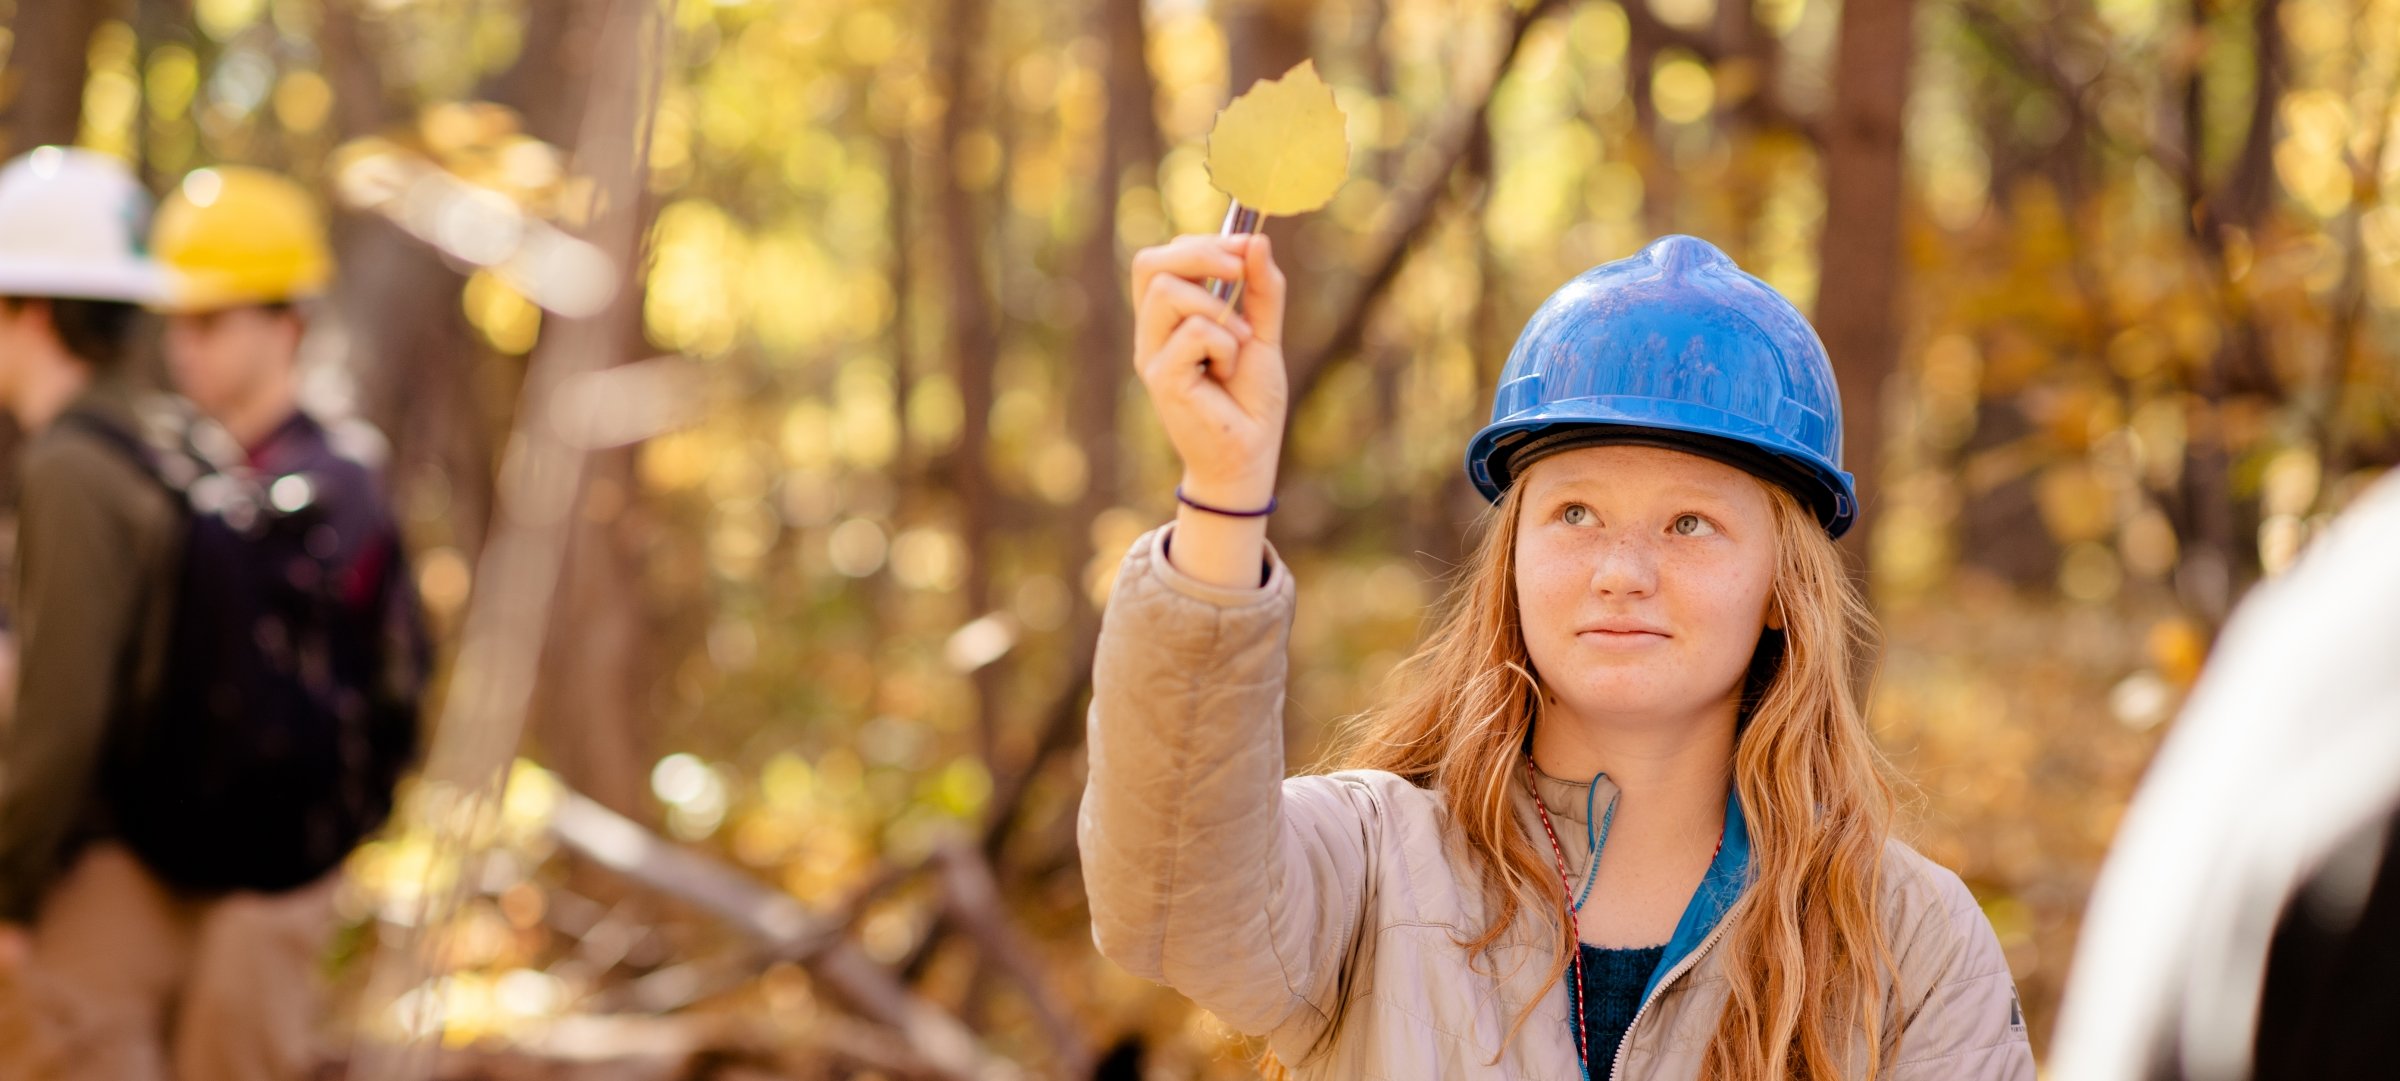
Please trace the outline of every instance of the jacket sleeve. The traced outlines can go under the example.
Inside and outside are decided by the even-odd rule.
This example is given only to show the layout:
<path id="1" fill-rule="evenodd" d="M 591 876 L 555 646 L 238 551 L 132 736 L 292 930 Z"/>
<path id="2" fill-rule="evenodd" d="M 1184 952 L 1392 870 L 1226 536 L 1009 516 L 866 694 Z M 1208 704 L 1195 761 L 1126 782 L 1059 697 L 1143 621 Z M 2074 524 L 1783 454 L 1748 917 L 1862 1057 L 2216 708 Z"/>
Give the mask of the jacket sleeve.
<path id="1" fill-rule="evenodd" d="M 143 564 L 118 478 L 89 467 L 91 448 L 47 440 L 32 447 L 25 463 L 19 537 L 19 686 L 15 714 L 0 742 L 0 922 L 30 920 L 63 855 L 62 848 L 90 803 L 103 741 L 130 674 L 126 662 L 139 631 Z"/>
<path id="2" fill-rule="evenodd" d="M 1135 974 L 1169 984 L 1244 1034 L 1273 1034 L 1279 1052 L 1314 1044 L 1339 1011 L 1343 969 L 1363 917 L 1376 819 L 1366 787 L 1324 777 L 1284 778 L 1282 710 L 1294 589 L 1288 572 L 1270 551 L 1263 587 L 1237 590 L 1210 586 L 1177 571 L 1164 557 L 1172 526 L 1139 539 L 1120 568 L 1099 636 L 1089 720 L 1089 778 L 1077 825 L 1082 865 L 1099 951 Z"/>
<path id="3" fill-rule="evenodd" d="M 2011 973 L 1997 936 L 1969 890 L 1954 872 L 1923 861 L 1913 870 L 1921 876 L 1895 936 L 1895 960 L 1899 973 L 1899 1046 L 1892 1077 L 1900 1081 L 2032 1081 L 2037 1075 L 2026 1026 Z"/>

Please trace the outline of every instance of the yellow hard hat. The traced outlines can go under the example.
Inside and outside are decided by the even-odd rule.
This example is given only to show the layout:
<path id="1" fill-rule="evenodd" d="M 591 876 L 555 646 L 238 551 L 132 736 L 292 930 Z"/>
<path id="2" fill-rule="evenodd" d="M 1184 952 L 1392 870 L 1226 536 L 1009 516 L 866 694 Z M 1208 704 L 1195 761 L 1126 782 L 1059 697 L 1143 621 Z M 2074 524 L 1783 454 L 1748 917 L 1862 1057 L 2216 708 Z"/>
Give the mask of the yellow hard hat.
<path id="1" fill-rule="evenodd" d="M 332 261 L 321 218 L 312 198 L 299 184 L 279 174 L 244 166 L 219 166 L 192 171 L 166 200 L 155 220 L 151 246 L 154 256 L 172 272 L 170 298 L 160 307 L 170 312 L 199 312 L 304 299 L 320 294 L 331 278 Z"/>

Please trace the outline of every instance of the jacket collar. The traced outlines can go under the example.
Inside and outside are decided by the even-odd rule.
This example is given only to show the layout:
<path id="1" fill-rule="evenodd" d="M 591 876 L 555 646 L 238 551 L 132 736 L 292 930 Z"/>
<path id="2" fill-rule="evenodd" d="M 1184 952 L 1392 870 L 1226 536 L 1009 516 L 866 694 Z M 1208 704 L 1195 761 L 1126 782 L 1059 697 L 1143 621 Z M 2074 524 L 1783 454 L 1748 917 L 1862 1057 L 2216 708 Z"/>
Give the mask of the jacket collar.
<path id="1" fill-rule="evenodd" d="M 1750 878 L 1751 844 L 1738 792 L 1728 792 L 1722 844 L 1689 901 L 1643 994 L 1646 999 L 1662 978 L 1702 944 L 1739 899 Z M 1587 782 L 1566 781 L 1539 771 L 1534 769 L 1534 789 L 1549 812 L 1570 877 L 1581 877 L 1589 860 L 1591 832 L 1587 826 L 1619 791 L 1604 773 Z M 1532 830 L 1541 830 L 1529 806 L 1525 815 Z M 1547 847 L 1547 838 L 1536 835 L 1537 848 Z"/>

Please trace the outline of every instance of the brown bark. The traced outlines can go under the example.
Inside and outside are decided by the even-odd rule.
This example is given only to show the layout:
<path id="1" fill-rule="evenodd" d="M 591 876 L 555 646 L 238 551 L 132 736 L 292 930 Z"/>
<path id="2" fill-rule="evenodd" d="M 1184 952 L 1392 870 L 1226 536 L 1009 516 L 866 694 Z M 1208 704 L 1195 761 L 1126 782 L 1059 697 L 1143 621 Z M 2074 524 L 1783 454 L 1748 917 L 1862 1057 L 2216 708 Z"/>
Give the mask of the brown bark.
<path id="1" fill-rule="evenodd" d="M 540 674 L 566 558 L 581 510 L 588 455 L 549 420 L 556 392 L 570 380 L 622 360 L 624 318 L 638 307 L 638 296 L 620 290 L 609 309 L 591 317 L 553 319 L 529 366 L 502 468 L 502 510 L 477 565 L 478 581 L 463 624 L 459 662 L 447 687 L 414 812 L 434 830 L 433 855 L 438 867 L 472 868 L 483 838 L 476 826 L 493 821 L 509 758 L 516 752 Z M 655 90 L 632 73 L 650 70 L 642 61 L 667 34 L 664 16 L 654 6 L 618 5 L 608 52 L 621 59 L 595 68 L 587 119 L 574 145 L 597 189 L 586 239 L 617 267 L 639 266 L 643 143 Z M 471 879 L 461 872 L 451 889 L 427 895 L 409 931 L 381 948 L 361 1009 L 387 1009 L 446 963 L 440 947 Z M 362 1076 L 380 1078 L 405 1076 L 431 1044 L 413 1038 L 375 1053 Z"/>
<path id="2" fill-rule="evenodd" d="M 493 423 L 476 393 L 475 370 L 480 351 L 456 301 L 463 280 L 441 257 L 379 216 L 344 213 L 338 205 L 332 223 L 339 272 L 330 305 L 346 327 L 361 391 L 361 414 L 392 440 L 392 486 L 405 497 L 421 472 L 447 486 L 447 538 L 471 560 L 480 549 L 492 502 Z M 335 92 L 331 116 L 336 135 L 345 141 L 377 133 L 405 112 L 382 69 L 375 28 L 362 17 L 354 0 L 330 0 L 322 6 L 319 39 L 323 68 Z"/>
<path id="3" fill-rule="evenodd" d="M 985 612 L 991 604 L 993 548 L 997 510 L 989 464 L 990 414 L 994 401 L 999 324 L 985 265 L 988 234 L 981 224 L 976 195 L 960 177 L 960 148 L 976 130 L 978 118 L 972 104 L 985 96 L 974 44 L 981 40 L 988 19 L 987 0 L 948 0 L 941 6 L 932 67 L 939 75 L 945 107 L 930 167 L 937 194 L 935 212 L 944 244 L 949 322 L 947 343 L 964 414 L 958 444 L 948 462 L 947 486 L 957 497 L 965 552 L 963 597 L 969 617 Z M 978 749 L 986 762 L 994 762 L 998 744 L 997 665 L 987 665 L 975 672 Z"/>
<path id="4" fill-rule="evenodd" d="M 488 79 L 480 94 L 488 100 L 509 105 L 522 115 L 525 132 L 558 146 L 572 145 L 586 104 L 579 90 L 589 78 L 609 4 L 572 0 L 527 0 L 524 15 L 523 46 L 514 63 Z"/>
<path id="5" fill-rule="evenodd" d="M 1902 121 L 1908 85 L 1914 0 L 1845 0 L 1839 17 L 1832 111 L 1821 126 L 1827 211 L 1820 243 L 1820 285 L 1815 322 L 1833 360 L 1845 407 L 1843 466 L 1855 475 L 1864 508 L 1875 504 L 1883 437 L 1882 392 L 1898 363 L 1897 305 L 1902 281 L 1901 219 L 1903 200 Z M 1859 566 L 1866 562 L 1864 530 L 1848 547 Z"/>
<path id="6" fill-rule="evenodd" d="M 619 448 L 594 453 L 587 464 L 586 494 L 573 528 L 535 703 L 532 734 L 546 762 L 574 787 L 621 814 L 647 822 L 656 818 L 647 778 L 656 754 L 656 718 L 650 706 L 661 620 L 644 603 L 640 549 L 646 516 L 636 473 L 638 448 Z M 642 44 L 608 26 L 611 5 L 541 0 L 529 7 L 525 50 L 510 70 L 494 80 L 495 99 L 519 111 L 527 133 L 556 145 L 574 147 L 589 114 L 640 117 L 654 88 L 635 78 L 597 79 L 603 64 L 639 72 Z M 619 300 L 603 318 L 611 363 L 625 363 L 650 355 L 642 324 L 643 256 L 638 246 L 621 271 Z M 647 238 L 657 201 L 641 194 L 633 209 L 633 237 Z M 597 101 L 590 86 L 626 100 Z"/>
<path id="7" fill-rule="evenodd" d="M 88 44 L 97 27 L 117 5 L 109 0 L 19 0 L 7 29 L 13 38 L 5 69 L 0 71 L 0 158 L 11 157 L 31 146 L 72 143 L 79 132 L 83 94 L 88 72 Z M 15 499 L 14 456 L 23 439 L 13 419 L 0 416 L 0 507 L 13 507 Z"/>
<path id="8" fill-rule="evenodd" d="M 103 20 L 122 13 L 118 0 L 19 0 L 9 30 L 13 37 L 5 72 L 0 74 L 0 148 L 10 155 L 35 145 L 73 143 L 78 135 L 88 68 L 88 45 Z"/>
<path id="9" fill-rule="evenodd" d="M 1090 216 L 1077 252 L 1077 275 L 1085 300 L 1085 315 L 1077 331 L 1076 361 L 1073 365 L 1069 428 L 1087 463 L 1087 485 L 1067 530 L 1065 575 L 1070 583 L 1078 582 L 1086 563 L 1094 556 L 1088 525 L 1093 518 L 1116 503 L 1119 496 L 1118 406 L 1127 380 L 1131 331 L 1124 265 L 1120 258 L 1116 222 L 1123 182 L 1129 170 L 1153 175 L 1163 139 L 1157 130 L 1154 105 L 1155 88 L 1145 55 L 1146 29 L 1140 0 L 1096 0 L 1094 15 L 1104 44 L 1104 83 L 1108 104 L 1101 149 L 1086 201 Z M 1094 618 L 1087 604 L 1075 605 L 1076 619 Z"/>
<path id="10" fill-rule="evenodd" d="M 2219 420 L 2231 399 L 2248 394 L 2279 401 L 2286 395 L 2267 357 L 2265 342 L 2244 290 L 2233 281 L 2229 249 L 2238 234 L 2255 230 L 2268 209 L 2273 190 L 2272 153 L 2273 118 L 2285 78 L 2279 0 L 2256 0 L 2253 12 L 2255 73 L 2244 141 L 2223 182 L 2212 188 L 2206 180 L 2206 149 L 2197 140 L 2206 127 L 2204 74 L 2197 66 L 2186 83 L 2183 124 L 2190 142 L 2184 178 L 2188 234 L 2204 257 L 2226 332 L 2195 381 L 2202 412 L 2186 445 L 2182 477 L 2184 514 L 2177 523 L 2185 545 L 2174 583 L 2186 606 L 2214 623 L 2222 623 L 2234 601 L 2259 574 L 2255 546 L 2249 542 L 2253 506 L 2233 493 L 2232 455 Z M 2209 21 L 2208 5 L 2193 3 L 2189 15 L 2193 32 L 2204 31 Z"/>
<path id="11" fill-rule="evenodd" d="M 1314 0 L 1251 0 L 1228 11 L 1227 24 L 1229 95 L 1247 92 L 1257 80 L 1278 78 L 1310 55 Z M 1322 280 L 1328 270 L 1323 254 L 1299 242 L 1301 222 L 1297 219 L 1268 217 L 1263 232 L 1270 238 L 1277 259 L 1291 281 Z M 1286 340 L 1291 340 L 1324 314 L 1321 306 L 1311 305 L 1303 294 L 1286 311 Z"/>

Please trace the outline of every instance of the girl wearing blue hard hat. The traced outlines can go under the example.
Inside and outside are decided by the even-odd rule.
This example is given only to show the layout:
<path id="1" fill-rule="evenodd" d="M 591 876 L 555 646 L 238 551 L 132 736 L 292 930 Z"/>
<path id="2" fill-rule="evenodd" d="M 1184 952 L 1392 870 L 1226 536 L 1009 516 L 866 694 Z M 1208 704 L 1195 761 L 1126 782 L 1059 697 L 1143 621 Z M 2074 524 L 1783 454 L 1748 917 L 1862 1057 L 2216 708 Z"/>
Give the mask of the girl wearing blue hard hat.
<path id="1" fill-rule="evenodd" d="M 1173 985 L 1241 1032 L 1267 1035 L 1276 1062 L 1304 1076 L 1334 1078 L 2032 1079 L 2033 1063 L 2009 972 L 1994 934 L 1960 879 L 1890 837 L 1893 797 L 1853 693 L 1866 664 L 1871 622 L 1833 542 L 1857 514 L 1851 478 L 1840 469 L 1840 404 L 1823 346 L 1792 306 L 1704 242 L 1675 236 L 1574 279 L 1535 312 L 1505 365 L 1490 423 L 1468 444 L 1468 474 L 1494 505 L 1430 635 L 1357 728 L 1345 771 L 1285 779 L 1281 718 L 1293 577 L 1264 541 L 1287 405 L 1281 341 L 1286 285 L 1264 238 L 1188 236 L 1135 257 L 1136 366 L 1184 469 L 1177 520 L 1137 541 L 1116 579 L 1095 664 L 1089 783 L 1080 821 L 1083 867 L 1100 949 L 1134 972 Z M 1247 312 L 1221 321 L 1207 278 L 1246 280 Z"/>

